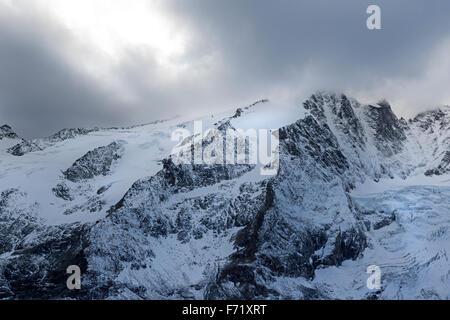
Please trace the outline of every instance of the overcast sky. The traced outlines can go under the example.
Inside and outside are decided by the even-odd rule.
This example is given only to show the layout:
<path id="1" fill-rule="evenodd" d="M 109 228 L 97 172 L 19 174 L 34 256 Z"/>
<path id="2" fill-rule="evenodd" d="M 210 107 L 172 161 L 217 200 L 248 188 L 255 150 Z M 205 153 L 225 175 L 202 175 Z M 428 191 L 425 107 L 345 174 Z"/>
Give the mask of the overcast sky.
<path id="1" fill-rule="evenodd" d="M 252 103 L 265 97 L 276 103 L 296 103 L 318 90 L 343 91 L 367 103 L 384 98 L 389 100 L 397 114 L 407 117 L 442 104 L 450 104 L 450 0 L 371 0 L 276 0 L 180 0 L 176 1 L 116 0 L 0 0 L 0 123 L 8 123 L 26 137 L 45 136 L 66 127 L 121 126 L 180 116 L 197 116 Z M 367 30 L 366 25 L 366 9 L 372 3 L 381 7 L 382 30 Z"/>

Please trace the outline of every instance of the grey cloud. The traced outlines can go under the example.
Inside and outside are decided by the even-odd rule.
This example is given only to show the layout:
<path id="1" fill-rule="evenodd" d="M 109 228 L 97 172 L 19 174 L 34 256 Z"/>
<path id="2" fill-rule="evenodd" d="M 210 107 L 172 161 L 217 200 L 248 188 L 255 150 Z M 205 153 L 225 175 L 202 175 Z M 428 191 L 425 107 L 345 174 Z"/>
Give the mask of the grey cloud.
<path id="1" fill-rule="evenodd" d="M 122 116 L 120 109 L 112 98 L 110 92 L 84 74 L 76 70 L 71 63 L 65 60 L 60 51 L 72 48 L 69 42 L 71 38 L 70 34 L 46 21 L 44 17 L 26 14 L 5 16 L 4 11 L 0 18 L 0 120 L 11 123 L 17 131 L 27 137 L 47 135 L 64 127 L 100 125 L 111 122 L 119 122 Z"/>
<path id="2" fill-rule="evenodd" d="M 372 99 L 371 93 L 403 102 L 399 110 L 407 114 L 405 105 L 419 111 L 441 102 L 445 97 L 420 92 L 421 86 L 408 89 L 409 81 L 427 79 L 427 86 L 433 86 L 433 76 L 429 74 L 430 62 L 439 45 L 450 36 L 450 3 L 444 0 L 434 1 L 379 0 L 375 1 L 357 0 L 272 1 L 230 0 L 203 1 L 199 0 L 172 0 L 164 2 L 164 9 L 183 31 L 188 30 L 190 37 L 185 51 L 174 66 L 180 72 L 175 78 L 167 77 L 155 61 L 151 48 L 128 48 L 120 63 L 109 71 L 134 99 L 125 103 L 120 95 L 102 81 L 82 72 L 63 53 L 77 45 L 77 40 L 54 21 L 49 21 L 45 12 L 29 10 L 32 20 L 6 14 L 0 15 L 0 120 L 14 125 L 19 131 L 31 136 L 48 134 L 64 127 L 122 125 L 147 121 L 188 113 L 194 115 L 221 110 L 278 94 L 300 97 L 322 89 L 350 92 Z M 378 4 L 382 11 L 382 30 L 370 31 L 365 27 L 366 9 L 369 4 Z M 419 98 L 419 94 L 429 98 L 429 105 Z"/>
<path id="3" fill-rule="evenodd" d="M 353 85 L 365 84 L 372 79 L 388 76 L 420 76 L 431 49 L 444 37 L 449 36 L 450 24 L 448 17 L 450 10 L 450 3 L 443 1 L 436 1 L 431 4 L 427 1 L 375 1 L 381 7 L 383 30 L 377 31 L 370 31 L 365 28 L 366 15 L 365 10 L 373 1 L 350 0 L 336 1 L 265 1 L 238 0 L 240 1 L 173 1 L 171 9 L 178 13 L 183 25 L 188 25 L 197 31 L 199 45 L 215 50 L 219 50 L 232 69 L 236 68 L 246 81 L 246 77 L 261 77 L 269 82 L 283 80 L 292 73 L 300 73 L 303 67 L 310 65 L 322 65 L 338 77 L 359 74 L 368 78 L 347 79 Z M 215 46 L 210 46 L 208 42 L 213 42 Z M 337 72 L 343 72 L 342 76 Z"/>

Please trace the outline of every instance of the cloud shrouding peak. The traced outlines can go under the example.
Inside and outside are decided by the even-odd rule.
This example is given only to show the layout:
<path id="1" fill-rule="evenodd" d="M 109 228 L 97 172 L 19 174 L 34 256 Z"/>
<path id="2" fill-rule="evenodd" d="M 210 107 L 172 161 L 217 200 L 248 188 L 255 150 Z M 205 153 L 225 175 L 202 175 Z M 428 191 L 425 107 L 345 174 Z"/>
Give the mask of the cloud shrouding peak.
<path id="1" fill-rule="evenodd" d="M 64 127 L 106 126 L 135 124 L 186 113 L 193 116 L 218 111 L 267 97 L 274 101 L 294 102 L 318 90 L 342 91 L 368 102 L 386 97 L 400 115 L 411 116 L 418 112 L 450 101 L 447 88 L 450 80 L 450 20 L 447 16 L 450 6 L 449 1 L 377 1 L 382 13 L 382 30 L 369 31 L 366 27 L 366 9 L 372 2 L 356 0 L 336 1 L 253 1 L 247 0 L 183 1 L 37 0 L 32 2 L 23 0 L 0 0 L 0 121 L 10 124 L 29 137 L 47 135 Z"/>

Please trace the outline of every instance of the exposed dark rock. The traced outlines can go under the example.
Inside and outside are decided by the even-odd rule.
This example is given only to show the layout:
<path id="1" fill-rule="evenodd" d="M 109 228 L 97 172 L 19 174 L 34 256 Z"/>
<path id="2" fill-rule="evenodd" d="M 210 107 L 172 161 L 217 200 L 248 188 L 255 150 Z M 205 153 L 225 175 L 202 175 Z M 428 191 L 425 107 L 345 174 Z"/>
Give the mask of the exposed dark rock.
<path id="1" fill-rule="evenodd" d="M 226 180 L 234 179 L 251 170 L 254 166 L 245 164 L 241 165 L 195 165 L 185 164 L 175 165 L 171 159 L 165 159 L 163 162 L 163 169 L 162 174 L 169 185 L 177 187 L 175 192 L 190 190 L 200 187 L 214 184 Z"/>
<path id="2" fill-rule="evenodd" d="M 432 128 L 433 124 L 439 122 L 443 120 L 445 120 L 445 113 L 440 109 L 436 109 L 438 110 L 433 110 L 421 113 L 411 120 L 410 119 L 410 123 L 417 123 L 421 129 L 425 132 L 434 133 L 434 132 Z"/>
<path id="3" fill-rule="evenodd" d="M 89 152 L 79 159 L 68 169 L 63 173 L 65 178 L 70 181 L 75 182 L 94 178 L 95 176 L 106 175 L 110 172 L 112 164 L 121 157 L 122 144 L 118 142 L 114 142 L 106 146 L 97 148 Z"/>
<path id="4" fill-rule="evenodd" d="M 40 236 L 40 241 L 31 243 L 24 243 L 20 249 L 16 249 L 11 259 L 3 266 L 1 275 L 7 283 L 8 289 L 12 294 L 8 298 L 19 299 L 51 299 L 68 297 L 72 297 L 78 294 L 67 289 L 66 283 L 67 277 L 66 268 L 71 265 L 76 265 L 80 267 L 83 273 L 86 269 L 86 262 L 83 256 L 83 248 L 87 246 L 87 241 L 86 236 L 89 226 L 87 225 L 70 225 L 72 226 L 49 227 L 44 230 Z"/>
<path id="5" fill-rule="evenodd" d="M 380 220 L 376 221 L 373 225 L 373 229 L 376 230 L 377 230 L 389 225 L 395 221 L 396 221 L 396 217 L 394 213 L 391 214 L 386 216 L 383 216 Z"/>
<path id="6" fill-rule="evenodd" d="M 38 151 L 42 150 L 42 149 L 38 144 L 29 141 L 23 140 L 22 142 L 8 149 L 7 152 L 15 156 L 22 156 L 26 154 L 26 153 Z"/>
<path id="7" fill-rule="evenodd" d="M 64 200 L 72 201 L 74 199 L 72 195 L 70 194 L 70 190 L 68 186 L 64 183 L 60 183 L 52 189 L 53 193 L 58 197 Z"/>
<path id="8" fill-rule="evenodd" d="M 437 168 L 427 170 L 425 173 L 426 176 L 441 175 L 450 172 L 450 151 L 447 151 L 441 161 L 441 162 Z"/>
<path id="9" fill-rule="evenodd" d="M 393 112 L 390 105 L 387 101 L 383 100 L 376 105 L 369 105 L 366 112 L 367 116 L 372 120 L 371 125 L 375 132 L 375 145 L 384 155 L 388 157 L 398 153 L 403 149 L 403 143 L 406 139 L 406 137 L 403 126 Z"/>
<path id="10" fill-rule="evenodd" d="M 9 125 L 4 125 L 0 127 L 0 140 L 5 139 L 3 138 L 15 139 L 19 138 L 15 132 L 12 129 Z"/>
<path id="11" fill-rule="evenodd" d="M 112 185 L 106 185 L 108 186 L 103 186 L 96 191 L 97 195 L 100 195 L 106 192 L 111 186 Z"/>
<path id="12" fill-rule="evenodd" d="M 339 266 L 344 261 L 349 259 L 354 260 L 359 257 L 367 246 L 367 241 L 365 235 L 361 229 L 352 228 L 343 232 L 339 232 L 335 239 L 334 244 L 334 248 L 332 254 L 324 258 L 321 262 L 324 265 L 334 265 Z"/>

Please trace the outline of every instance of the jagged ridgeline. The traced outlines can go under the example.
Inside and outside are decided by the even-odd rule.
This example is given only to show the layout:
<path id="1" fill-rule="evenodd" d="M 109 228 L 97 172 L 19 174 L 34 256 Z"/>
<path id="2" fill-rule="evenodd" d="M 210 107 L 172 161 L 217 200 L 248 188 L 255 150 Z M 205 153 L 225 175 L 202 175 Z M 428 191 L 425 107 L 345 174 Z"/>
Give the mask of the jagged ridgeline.
<path id="1" fill-rule="evenodd" d="M 205 118 L 205 123 L 218 130 L 235 129 L 250 123 L 258 128 L 279 129 L 279 170 L 274 176 L 262 176 L 255 165 L 231 165 L 175 164 L 169 155 L 174 144 L 170 134 L 177 128 L 188 128 L 190 123 L 175 120 L 128 128 L 65 130 L 50 138 L 27 141 L 21 139 L 7 126 L 1 127 L 1 141 L 9 141 L 0 156 L 4 171 L 0 176 L 0 298 L 9 299 L 33 298 L 120 299 L 392 299 L 449 298 L 448 272 L 450 187 L 442 183 L 450 172 L 450 108 L 446 107 L 421 114 L 408 121 L 398 118 L 387 101 L 365 105 L 343 94 L 318 93 L 288 111 L 265 100 L 223 115 Z M 368 265 L 379 265 L 383 271 L 383 284 L 380 290 L 370 291 L 366 286 Z M 82 272 L 82 290 L 68 290 L 66 286 L 68 265 L 78 265 Z M 377 190 L 395 181 L 406 184 L 404 188 Z M 408 179 L 428 179 L 426 184 L 407 185 Z M 365 185 L 373 186 L 369 193 L 360 193 Z"/>

